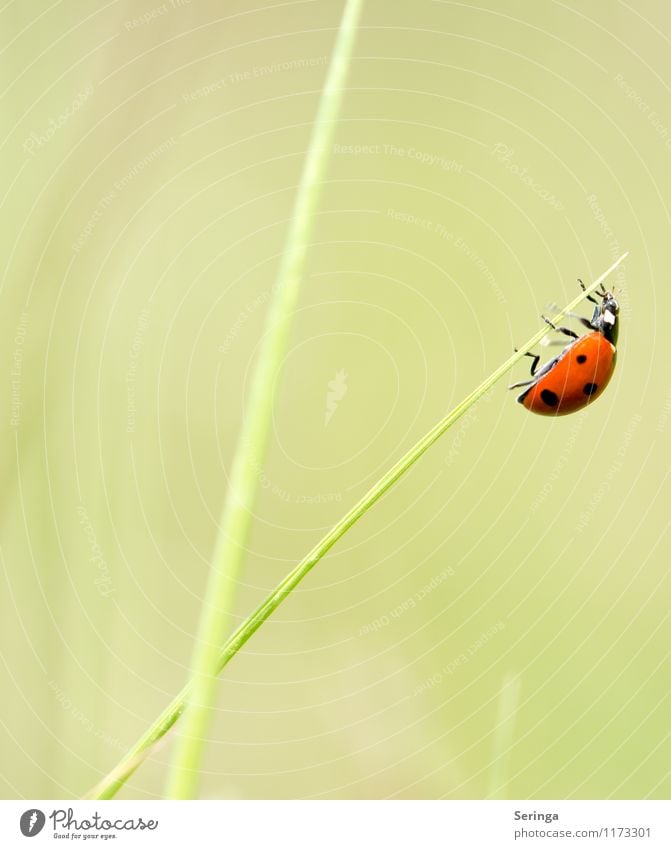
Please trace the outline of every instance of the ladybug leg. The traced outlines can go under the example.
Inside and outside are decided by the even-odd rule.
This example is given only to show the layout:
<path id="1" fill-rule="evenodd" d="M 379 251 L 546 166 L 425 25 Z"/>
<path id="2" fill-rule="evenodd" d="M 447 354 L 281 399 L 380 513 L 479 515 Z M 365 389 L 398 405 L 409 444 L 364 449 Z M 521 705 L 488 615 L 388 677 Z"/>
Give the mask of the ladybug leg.
<path id="1" fill-rule="evenodd" d="M 599 302 L 595 299 L 593 294 L 589 294 L 586 299 L 594 304 L 598 305 Z M 586 291 L 586 287 L 583 282 L 579 277 L 578 281 L 583 291 Z M 605 289 L 601 294 L 605 294 Z M 601 287 L 603 290 L 603 283 Z"/>
<path id="2" fill-rule="evenodd" d="M 548 325 L 554 330 L 575 339 L 579 338 L 575 332 L 569 328 L 565 327 L 559 327 L 555 325 L 545 316 L 541 316 L 546 323 Z"/>
<path id="3" fill-rule="evenodd" d="M 532 377 L 535 375 L 538 364 L 540 360 L 540 355 L 527 351 L 524 355 L 532 358 L 532 362 L 530 370 L 530 373 Z M 514 350 L 516 352 L 519 350 L 515 347 Z"/>
<path id="4" fill-rule="evenodd" d="M 525 352 L 524 355 L 532 358 L 532 362 L 530 372 L 533 379 L 536 372 L 537 367 L 540 360 L 540 355 L 529 352 Z M 535 380 L 529 380 L 527 381 L 519 382 L 512 385 L 507 388 L 512 389 L 532 384 Z M 519 349 L 515 348 L 514 350 L 516 351 Z"/>
<path id="5" fill-rule="evenodd" d="M 528 380 L 526 381 L 518 382 L 507 387 L 510 390 L 517 388 L 531 385 L 535 383 L 535 380 Z"/>
<path id="6" fill-rule="evenodd" d="M 525 356 L 531 357 L 532 361 L 530 369 L 530 373 L 532 377 L 535 375 L 538 364 L 540 360 L 540 355 L 532 352 L 525 352 Z"/>
<path id="7" fill-rule="evenodd" d="M 589 329 L 594 331 L 594 326 L 589 319 L 576 313 L 570 312 L 566 313 L 566 317 L 572 318 L 576 320 Z"/>

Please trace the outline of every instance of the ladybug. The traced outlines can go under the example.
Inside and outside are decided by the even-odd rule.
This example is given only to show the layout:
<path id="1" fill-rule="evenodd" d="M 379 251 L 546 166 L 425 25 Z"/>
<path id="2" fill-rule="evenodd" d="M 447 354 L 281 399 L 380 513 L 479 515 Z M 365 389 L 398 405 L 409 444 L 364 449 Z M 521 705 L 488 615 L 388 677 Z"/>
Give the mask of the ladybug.
<path id="1" fill-rule="evenodd" d="M 526 352 L 533 359 L 530 371 L 533 379 L 511 385 L 511 389 L 523 386 L 529 387 L 516 398 L 527 410 L 536 414 L 555 416 L 568 414 L 583 408 L 594 400 L 604 391 L 612 376 L 615 367 L 619 304 L 610 291 L 606 291 L 603 285 L 598 293 L 600 301 L 589 295 L 587 299 L 596 305 L 591 320 L 570 313 L 592 332 L 580 336 L 567 327 L 557 327 L 543 315 L 544 320 L 552 329 L 573 339 L 558 356 L 536 371 L 541 355 Z M 579 281 L 584 291 L 583 282 Z"/>

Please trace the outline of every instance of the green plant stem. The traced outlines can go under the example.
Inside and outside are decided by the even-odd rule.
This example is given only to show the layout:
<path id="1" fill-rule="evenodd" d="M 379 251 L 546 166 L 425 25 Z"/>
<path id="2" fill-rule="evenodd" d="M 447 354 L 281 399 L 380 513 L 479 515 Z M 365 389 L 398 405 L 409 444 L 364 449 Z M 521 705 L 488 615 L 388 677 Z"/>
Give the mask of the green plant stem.
<path id="1" fill-rule="evenodd" d="M 182 730 L 176 741 L 167 786 L 167 796 L 186 800 L 195 796 L 206 736 L 211 720 L 216 693 L 219 655 L 224 642 L 249 535 L 259 474 L 265 457 L 272 420 L 274 387 L 281 363 L 285 356 L 319 195 L 325 176 L 334 129 L 343 95 L 344 86 L 363 0 L 347 0 L 315 121 L 271 304 L 266 327 L 253 375 L 250 392 L 224 504 L 191 664 L 191 678 Z"/>
<path id="2" fill-rule="evenodd" d="M 513 745 L 516 717 L 519 705 L 521 683 L 520 676 L 508 674 L 504 678 L 499 697 L 497 715 L 493 738 L 493 749 L 487 799 L 506 799 L 506 786 L 509 776 L 510 751 Z"/>
<path id="3" fill-rule="evenodd" d="M 222 670 L 283 601 L 340 538 L 386 493 L 401 476 L 407 472 L 438 438 L 444 433 L 530 350 L 548 333 L 545 325 L 535 334 L 412 447 L 336 524 L 237 629 L 229 638 L 218 657 L 218 672 Z M 189 683 L 163 712 L 120 763 L 92 792 L 95 797 L 103 799 L 112 798 L 137 767 L 152 745 L 162 738 L 175 723 L 183 711 L 186 702 L 191 696 L 193 683 Z M 626 257 L 626 252 L 605 272 L 552 319 L 556 324 L 588 295 L 595 291 Z"/>

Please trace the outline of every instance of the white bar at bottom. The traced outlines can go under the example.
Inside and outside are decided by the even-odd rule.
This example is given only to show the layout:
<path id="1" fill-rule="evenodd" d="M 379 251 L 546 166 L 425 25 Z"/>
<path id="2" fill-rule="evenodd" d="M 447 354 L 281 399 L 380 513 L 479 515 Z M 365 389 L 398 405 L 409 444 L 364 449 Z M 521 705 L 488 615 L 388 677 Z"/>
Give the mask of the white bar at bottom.
<path id="1" fill-rule="evenodd" d="M 74 846 L 153 847 L 186 847 L 190 849 L 216 847 L 283 849 L 356 849 L 360 847 L 422 847 L 456 847 L 460 849 L 506 847 L 647 847 L 671 848 L 671 803 L 662 801 L 244 801 L 56 801 L 0 801 L 0 847 Z"/>

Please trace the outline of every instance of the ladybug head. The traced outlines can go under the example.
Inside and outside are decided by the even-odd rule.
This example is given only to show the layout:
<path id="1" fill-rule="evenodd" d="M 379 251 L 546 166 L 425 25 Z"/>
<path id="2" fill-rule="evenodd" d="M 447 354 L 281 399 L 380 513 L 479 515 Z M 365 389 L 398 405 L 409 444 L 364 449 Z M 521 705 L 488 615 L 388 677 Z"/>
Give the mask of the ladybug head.
<path id="1" fill-rule="evenodd" d="M 619 303 L 615 298 L 613 293 L 609 291 L 603 291 L 601 294 L 601 303 L 597 303 L 592 320 L 592 325 L 600 332 L 615 346 L 619 330 L 618 323 Z"/>

